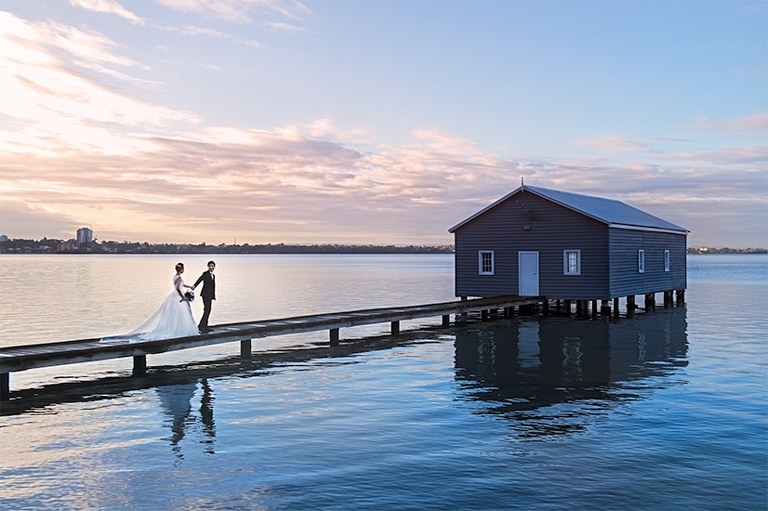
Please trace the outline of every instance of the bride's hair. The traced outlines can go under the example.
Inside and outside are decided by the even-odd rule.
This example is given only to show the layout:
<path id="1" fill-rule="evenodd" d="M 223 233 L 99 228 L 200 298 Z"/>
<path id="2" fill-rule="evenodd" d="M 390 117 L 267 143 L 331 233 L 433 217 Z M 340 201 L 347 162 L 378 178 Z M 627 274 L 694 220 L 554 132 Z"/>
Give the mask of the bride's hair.
<path id="1" fill-rule="evenodd" d="M 179 270 L 184 268 L 184 267 L 183 263 L 177 263 L 175 267 L 176 271 L 180 271 Z"/>

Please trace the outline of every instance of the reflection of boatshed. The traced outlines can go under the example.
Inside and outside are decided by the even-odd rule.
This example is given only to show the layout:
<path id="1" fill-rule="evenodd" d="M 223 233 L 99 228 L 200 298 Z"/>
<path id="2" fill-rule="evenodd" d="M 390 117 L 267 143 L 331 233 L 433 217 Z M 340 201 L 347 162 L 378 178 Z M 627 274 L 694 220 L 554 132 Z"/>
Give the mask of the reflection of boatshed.
<path id="1" fill-rule="evenodd" d="M 524 185 L 450 229 L 455 236 L 455 296 L 476 296 L 485 297 L 510 294 L 568 300 L 607 300 L 627 296 L 634 304 L 634 295 L 665 292 L 665 300 L 675 290 L 681 295 L 686 286 L 686 270 L 687 230 L 619 201 Z"/>

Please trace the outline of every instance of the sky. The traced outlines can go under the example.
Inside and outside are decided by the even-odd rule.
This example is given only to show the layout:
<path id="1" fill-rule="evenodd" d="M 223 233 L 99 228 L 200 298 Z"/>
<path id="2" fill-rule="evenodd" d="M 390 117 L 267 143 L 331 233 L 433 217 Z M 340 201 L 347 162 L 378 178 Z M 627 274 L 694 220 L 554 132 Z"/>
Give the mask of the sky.
<path id="1" fill-rule="evenodd" d="M 768 0 L 314 0 L 0 0 L 0 233 L 12 238 L 74 238 L 77 227 L 92 227 L 97 240 L 221 244 L 312 243 L 444 245 L 454 242 L 448 229 L 524 184 L 620 200 L 690 230 L 689 247 L 768 247 Z"/>

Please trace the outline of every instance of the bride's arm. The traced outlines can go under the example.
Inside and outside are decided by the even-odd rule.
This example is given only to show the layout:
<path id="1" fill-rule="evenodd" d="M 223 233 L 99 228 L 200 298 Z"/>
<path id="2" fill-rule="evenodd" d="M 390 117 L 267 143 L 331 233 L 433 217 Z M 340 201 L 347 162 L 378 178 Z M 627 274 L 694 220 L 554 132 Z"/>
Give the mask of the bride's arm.
<path id="1" fill-rule="evenodd" d="M 181 297 L 181 301 L 185 301 L 186 299 L 183 292 L 183 281 L 181 277 L 177 276 L 175 280 L 175 288 L 177 292 L 180 296 Z"/>

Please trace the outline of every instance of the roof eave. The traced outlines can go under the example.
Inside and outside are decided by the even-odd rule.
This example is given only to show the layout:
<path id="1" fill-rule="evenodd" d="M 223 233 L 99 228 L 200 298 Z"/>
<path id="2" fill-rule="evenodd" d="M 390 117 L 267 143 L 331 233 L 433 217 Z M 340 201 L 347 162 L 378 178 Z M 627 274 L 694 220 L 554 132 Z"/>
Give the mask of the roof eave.
<path id="1" fill-rule="evenodd" d="M 682 228 L 678 229 L 643 226 L 625 224 L 613 223 L 609 223 L 608 226 L 610 228 L 623 229 L 629 230 L 644 231 L 665 233 L 681 235 L 686 235 L 691 232 L 686 229 Z"/>

